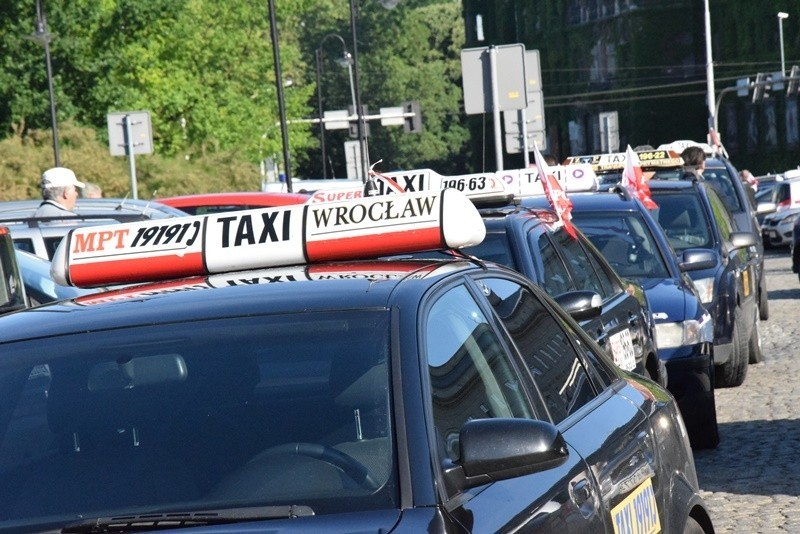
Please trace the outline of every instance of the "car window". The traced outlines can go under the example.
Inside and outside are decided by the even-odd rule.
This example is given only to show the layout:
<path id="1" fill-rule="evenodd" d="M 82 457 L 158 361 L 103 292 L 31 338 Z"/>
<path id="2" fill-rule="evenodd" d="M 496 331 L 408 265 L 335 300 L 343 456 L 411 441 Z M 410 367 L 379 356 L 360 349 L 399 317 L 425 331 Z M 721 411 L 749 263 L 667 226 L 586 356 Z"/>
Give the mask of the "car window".
<path id="1" fill-rule="evenodd" d="M 642 277 L 665 278 L 669 276 L 667 267 L 660 253 L 654 237 L 649 227 L 638 213 L 579 213 L 573 213 L 573 219 L 583 232 L 597 248 L 618 274 L 624 277 L 640 278 Z"/>
<path id="2" fill-rule="evenodd" d="M 15 248 L 22 250 L 29 253 L 34 254 L 35 252 L 33 241 L 29 239 L 18 238 L 13 240 Z"/>
<path id="3" fill-rule="evenodd" d="M 445 458 L 455 461 L 459 459 L 459 433 L 463 424 L 472 419 L 493 418 L 532 418 L 532 411 L 508 354 L 470 292 L 462 285 L 449 290 L 434 302 L 425 319 L 425 354 L 430 377 L 433 420 L 440 449 Z"/>
<path id="4" fill-rule="evenodd" d="M 529 234 L 529 239 L 534 242 L 530 244 L 534 251 L 539 249 L 543 274 L 543 288 L 552 296 L 557 296 L 566 292 L 575 290 L 573 283 L 568 271 L 549 236 L 547 231 L 537 236 L 534 234 Z"/>
<path id="5" fill-rule="evenodd" d="M 389 379 L 389 311 L 370 310 L 239 317 L 93 332 L 10 344 L 0 366 L 0 520 L 19 520 L 89 513 L 100 516 L 138 510 L 230 508 L 250 505 L 303 503 L 318 513 L 355 512 L 391 507 L 396 498 Z"/>
<path id="6" fill-rule="evenodd" d="M 713 237 L 698 194 L 692 191 L 673 193 L 654 190 L 653 195 L 654 199 L 659 206 L 658 215 L 658 221 L 664 230 L 672 247 L 677 253 L 690 248 L 713 248 Z"/>
<path id="7" fill-rule="evenodd" d="M 461 250 L 465 253 L 487 261 L 492 261 L 515 270 L 519 270 L 511 254 L 511 247 L 508 235 L 505 231 L 494 231 L 489 228 L 483 241 L 478 245 L 464 248 Z"/>
<path id="8" fill-rule="evenodd" d="M 718 195 L 717 195 L 711 190 L 708 195 L 709 202 L 713 216 L 721 238 L 726 241 L 730 239 L 730 235 L 734 230 L 734 224 L 725 205 Z"/>
<path id="9" fill-rule="evenodd" d="M 541 394 L 554 423 L 558 423 L 597 396 L 584 366 L 562 327 L 556 319 L 529 289 L 509 280 L 485 277 L 482 281 L 492 292 L 490 301 L 514 342 L 532 376 L 533 380 Z"/>
<path id="10" fill-rule="evenodd" d="M 579 239 L 574 238 L 561 228 L 551 233 L 554 242 L 563 255 L 576 289 L 594 291 L 605 299 L 614 293 L 609 286 L 607 278 L 602 281 L 595 268 L 595 264 L 581 244 Z"/>
<path id="11" fill-rule="evenodd" d="M 714 187 L 727 208 L 732 212 L 736 213 L 744 211 L 743 205 L 733 182 L 734 177 L 731 176 L 726 168 L 706 168 L 703 173 L 703 178 Z M 739 180 L 738 175 L 734 179 Z"/>

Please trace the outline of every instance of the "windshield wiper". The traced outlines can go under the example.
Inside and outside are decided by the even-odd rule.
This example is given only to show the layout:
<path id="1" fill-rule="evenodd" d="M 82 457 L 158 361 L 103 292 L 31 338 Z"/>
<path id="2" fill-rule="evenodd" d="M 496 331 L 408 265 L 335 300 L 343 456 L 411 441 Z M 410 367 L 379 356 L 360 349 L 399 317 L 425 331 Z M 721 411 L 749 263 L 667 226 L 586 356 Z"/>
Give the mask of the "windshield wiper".
<path id="1" fill-rule="evenodd" d="M 179 528 L 242 522 L 256 520 L 265 520 L 314 516 L 313 510 L 309 506 L 287 505 L 285 506 L 270 506 L 179 512 L 147 513 L 94 518 L 85 520 L 67 525 L 61 530 L 62 534 L 86 534 L 143 531 L 173 529 Z"/>

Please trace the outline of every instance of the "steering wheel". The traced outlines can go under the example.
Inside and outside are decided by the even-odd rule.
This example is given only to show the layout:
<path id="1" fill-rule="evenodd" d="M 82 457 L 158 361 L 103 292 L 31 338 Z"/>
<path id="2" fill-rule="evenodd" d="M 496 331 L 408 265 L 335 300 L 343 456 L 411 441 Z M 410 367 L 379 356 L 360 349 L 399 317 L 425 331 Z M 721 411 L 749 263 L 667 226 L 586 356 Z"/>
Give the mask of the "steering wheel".
<path id="1" fill-rule="evenodd" d="M 321 444 L 297 442 L 278 445 L 262 451 L 248 463 L 259 461 L 267 457 L 280 454 L 293 454 L 318 459 L 342 471 L 360 486 L 371 491 L 379 489 L 380 485 L 372 476 L 367 468 L 360 462 L 351 456 L 331 447 Z"/>

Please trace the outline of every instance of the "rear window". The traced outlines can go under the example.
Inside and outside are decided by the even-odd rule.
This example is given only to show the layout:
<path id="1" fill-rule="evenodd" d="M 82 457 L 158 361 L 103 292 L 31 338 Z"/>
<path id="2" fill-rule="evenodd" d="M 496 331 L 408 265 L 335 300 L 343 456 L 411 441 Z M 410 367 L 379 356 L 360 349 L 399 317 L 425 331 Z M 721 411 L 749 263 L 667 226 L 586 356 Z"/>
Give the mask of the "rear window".
<path id="1" fill-rule="evenodd" d="M 84 518 L 168 510 L 181 512 L 263 505 L 305 505 L 317 514 L 363 511 L 396 506 L 397 493 L 391 430 L 389 378 L 389 313 L 384 310 L 247 317 L 180 324 L 150 326 L 32 341 L 3 347 L 0 375 L 0 529 L 11 524 L 34 526 L 48 520 Z"/>

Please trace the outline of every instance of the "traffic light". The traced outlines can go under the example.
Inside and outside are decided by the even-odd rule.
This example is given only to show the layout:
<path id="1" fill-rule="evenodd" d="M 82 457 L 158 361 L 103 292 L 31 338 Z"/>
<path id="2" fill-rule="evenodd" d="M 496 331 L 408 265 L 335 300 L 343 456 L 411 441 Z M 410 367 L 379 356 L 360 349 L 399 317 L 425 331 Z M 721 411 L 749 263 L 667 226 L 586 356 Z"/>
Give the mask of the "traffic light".
<path id="1" fill-rule="evenodd" d="M 365 138 L 370 135 L 370 130 L 368 121 L 362 118 L 368 115 L 368 105 L 361 105 L 361 113 L 360 115 L 363 121 L 364 135 Z M 349 134 L 350 138 L 357 139 L 358 137 L 358 124 L 357 120 L 350 120 L 349 123 Z M 348 115 L 351 116 L 355 115 L 355 109 L 352 105 L 348 107 Z"/>
<path id="2" fill-rule="evenodd" d="M 754 85 L 753 97 L 752 99 L 753 103 L 757 102 L 769 97 L 771 89 L 772 76 L 770 74 L 762 73 L 758 73 L 755 80 Z"/>
<path id="3" fill-rule="evenodd" d="M 800 86 L 800 66 L 794 65 L 791 69 L 788 80 L 786 92 L 786 96 L 793 96 L 798 94 L 798 89 Z"/>
<path id="4" fill-rule="evenodd" d="M 419 101 L 407 101 L 402 103 L 402 106 L 404 115 L 413 113 L 413 116 L 408 116 L 404 117 L 404 133 L 420 133 L 422 130 L 422 126 L 420 106 Z"/>

